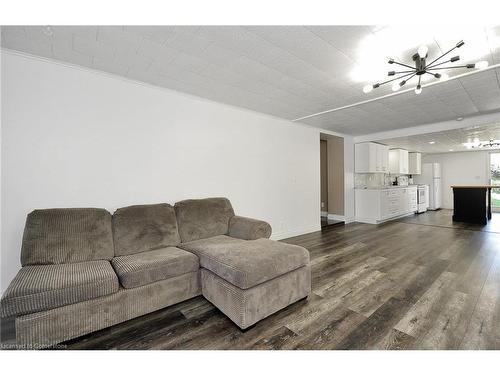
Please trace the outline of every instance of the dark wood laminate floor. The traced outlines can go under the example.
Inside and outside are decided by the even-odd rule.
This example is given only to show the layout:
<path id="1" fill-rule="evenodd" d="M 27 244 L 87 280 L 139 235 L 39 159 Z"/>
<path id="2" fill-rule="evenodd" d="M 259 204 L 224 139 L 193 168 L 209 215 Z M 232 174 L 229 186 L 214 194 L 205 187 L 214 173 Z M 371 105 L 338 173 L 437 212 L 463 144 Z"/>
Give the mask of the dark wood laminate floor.
<path id="1" fill-rule="evenodd" d="M 461 229 L 474 230 L 500 233 L 500 212 L 492 212 L 492 219 L 485 225 L 460 222 L 455 222 L 452 220 L 453 210 L 445 209 L 441 209 L 436 211 L 428 211 L 422 214 L 412 216 L 403 218 L 399 221 L 416 224 L 446 227 Z"/>
<path id="2" fill-rule="evenodd" d="M 500 349 L 500 234 L 462 227 L 458 228 L 434 225 L 430 216 L 427 224 L 396 221 L 380 225 L 351 224 L 284 240 L 308 248 L 311 253 L 313 293 L 308 299 L 298 302 L 258 323 L 255 327 L 244 333 L 205 299 L 199 297 L 66 343 L 69 349 Z M 3 333 L 10 333 L 8 324 L 4 324 Z M 439 215 L 434 215 L 436 220 L 445 220 Z"/>

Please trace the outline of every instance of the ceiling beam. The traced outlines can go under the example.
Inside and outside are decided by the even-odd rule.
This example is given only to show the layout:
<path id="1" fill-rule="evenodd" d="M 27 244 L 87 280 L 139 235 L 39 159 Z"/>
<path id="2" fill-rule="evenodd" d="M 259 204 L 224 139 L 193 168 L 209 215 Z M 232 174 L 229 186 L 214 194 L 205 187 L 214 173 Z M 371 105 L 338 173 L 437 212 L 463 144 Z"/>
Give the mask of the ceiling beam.
<path id="1" fill-rule="evenodd" d="M 415 89 L 411 88 L 405 90 L 399 91 L 374 98 L 335 108 L 323 111 L 305 116 L 298 118 L 292 120 L 292 122 L 296 122 L 311 118 L 342 110 L 381 100 L 387 98 L 407 93 Z M 481 70 L 477 70 L 450 77 L 447 81 L 440 81 L 438 80 L 422 85 L 422 88 L 429 87 L 440 84 L 443 84 L 449 81 L 462 78 L 483 72 L 493 69 L 500 68 L 500 63 L 497 63 Z"/>

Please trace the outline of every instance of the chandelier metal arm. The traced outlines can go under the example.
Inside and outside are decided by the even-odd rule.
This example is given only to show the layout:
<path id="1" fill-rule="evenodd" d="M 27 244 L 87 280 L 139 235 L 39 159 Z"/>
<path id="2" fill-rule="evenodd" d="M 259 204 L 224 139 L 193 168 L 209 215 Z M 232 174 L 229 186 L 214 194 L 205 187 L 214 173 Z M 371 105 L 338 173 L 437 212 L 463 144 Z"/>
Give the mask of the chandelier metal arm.
<path id="1" fill-rule="evenodd" d="M 452 48 L 443 54 L 432 61 L 432 62 L 426 65 L 430 66 L 435 62 L 439 60 L 454 50 L 461 47 L 464 43 L 463 41 L 460 41 Z"/>
<path id="2" fill-rule="evenodd" d="M 430 68 L 426 70 L 441 70 L 446 69 L 463 68 L 469 68 L 469 69 L 473 67 L 473 65 L 474 64 L 470 64 L 471 66 L 467 65 L 453 66 L 442 67 L 436 68 Z"/>
<path id="3" fill-rule="evenodd" d="M 413 67 L 409 65 L 404 64 L 396 61 L 394 61 L 391 63 L 397 64 L 401 66 L 403 66 L 409 68 L 413 70 L 415 70 L 415 67 Z"/>
<path id="4" fill-rule="evenodd" d="M 435 73 L 433 73 L 426 71 L 425 74 L 428 74 L 434 76 Z"/>
<path id="5" fill-rule="evenodd" d="M 410 77 L 405 81 L 407 82 L 413 78 L 416 74 L 415 72 L 411 77 Z"/>
<path id="6" fill-rule="evenodd" d="M 434 67 L 442 65 L 448 63 L 453 62 L 450 60 L 452 59 L 448 60 L 432 65 L 433 64 L 428 64 L 426 68 L 427 69 L 434 68 Z"/>
<path id="7" fill-rule="evenodd" d="M 380 83 L 378 83 L 378 86 L 386 84 L 396 80 L 398 80 L 408 76 L 412 74 L 413 73 L 410 73 L 400 76 L 397 77 L 386 81 L 384 81 Z M 413 75 L 414 76 L 416 73 L 413 74 Z"/>

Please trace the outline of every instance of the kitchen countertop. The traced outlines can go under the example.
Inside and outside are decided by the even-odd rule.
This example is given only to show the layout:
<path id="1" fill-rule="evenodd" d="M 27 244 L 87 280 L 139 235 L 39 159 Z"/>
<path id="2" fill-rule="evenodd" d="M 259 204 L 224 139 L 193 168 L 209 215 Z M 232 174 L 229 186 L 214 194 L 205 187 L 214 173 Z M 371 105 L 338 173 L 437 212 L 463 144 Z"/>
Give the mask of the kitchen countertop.
<path id="1" fill-rule="evenodd" d="M 362 187 L 358 187 L 355 189 L 360 190 L 390 190 L 394 189 L 413 188 L 417 188 L 418 185 L 414 184 L 413 185 L 403 186 L 388 186 Z"/>

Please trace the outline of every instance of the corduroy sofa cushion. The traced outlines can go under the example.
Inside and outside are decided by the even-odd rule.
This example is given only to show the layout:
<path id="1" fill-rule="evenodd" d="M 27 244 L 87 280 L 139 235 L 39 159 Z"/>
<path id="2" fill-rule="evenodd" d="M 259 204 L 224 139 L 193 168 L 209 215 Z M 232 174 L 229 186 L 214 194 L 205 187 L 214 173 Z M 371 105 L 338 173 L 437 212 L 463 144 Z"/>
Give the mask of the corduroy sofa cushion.
<path id="1" fill-rule="evenodd" d="M 174 208 L 170 205 L 165 203 L 159 204 L 130 206 L 117 209 L 113 215 L 113 231 L 115 250 L 115 256 L 129 255 L 170 246 L 175 246 L 180 243 L 180 239 L 178 231 Z"/>
<path id="2" fill-rule="evenodd" d="M 118 279 L 109 261 L 102 260 L 86 262 L 50 265 L 23 266 L 3 295 L 0 303 L 2 316 L 22 315 L 34 312 L 52 309 L 58 307 L 92 299 L 118 291 L 119 286 Z"/>
<path id="3" fill-rule="evenodd" d="M 265 239 L 260 239 L 247 241 L 222 235 L 214 237 L 181 244 L 180 248 L 195 253 L 200 259 L 200 266 L 209 270 L 225 280 L 242 289 L 246 289 L 285 274 L 309 263 L 309 252 L 303 247 Z"/>
<path id="4" fill-rule="evenodd" d="M 128 288 L 133 288 L 181 275 L 190 272 L 196 272 L 199 268 L 199 262 L 198 257 L 191 253 L 175 247 L 166 247 L 168 248 L 159 249 L 136 254 L 112 258 L 112 264 L 116 272 L 123 287 Z"/>
<path id="5" fill-rule="evenodd" d="M 35 210 L 27 216 L 23 239 L 21 254 L 21 265 L 53 264 L 70 263 L 97 260 L 109 260 L 114 256 L 111 222 L 111 216 L 109 212 L 103 209 L 95 208 L 63 208 L 59 209 L 47 209 Z"/>
<path id="6" fill-rule="evenodd" d="M 205 199 L 191 199 L 178 202 L 174 205 L 178 224 L 180 237 L 182 242 L 187 242 L 219 235 L 227 234 L 229 230 L 229 221 L 235 215 L 230 201 L 226 198 L 207 198 Z"/>

